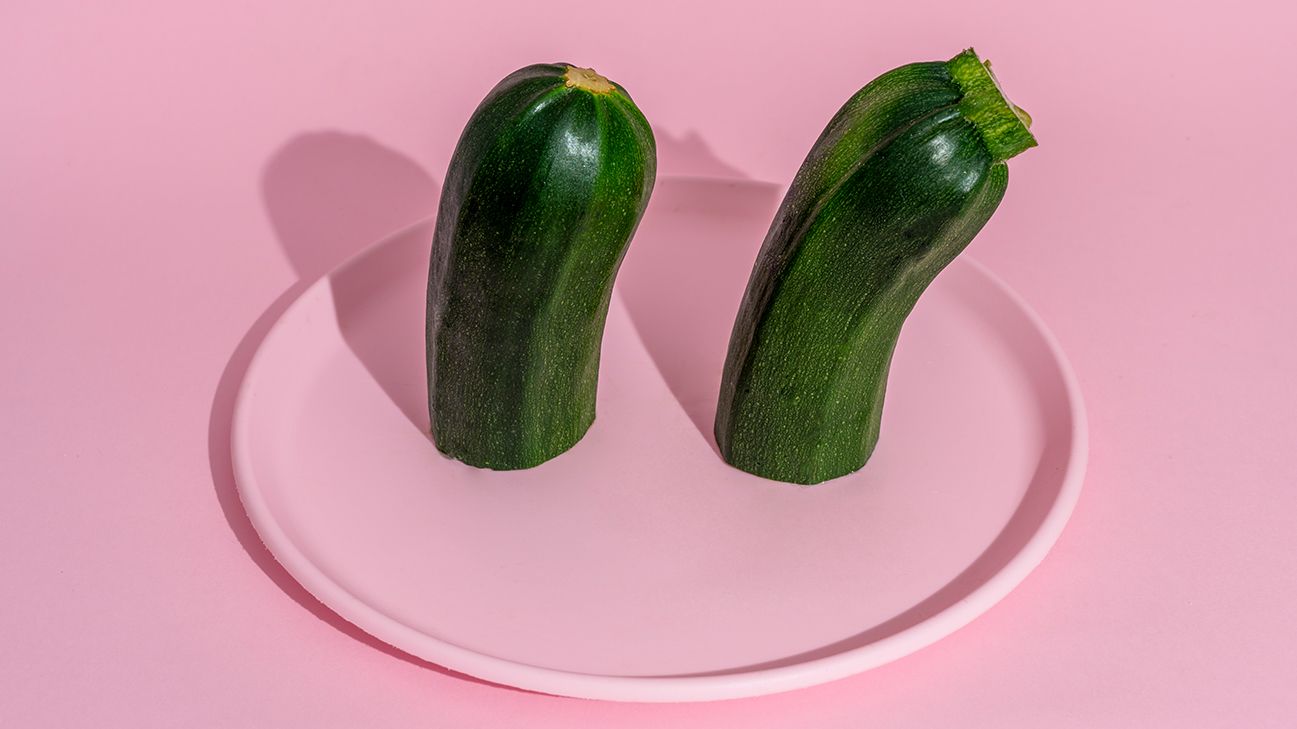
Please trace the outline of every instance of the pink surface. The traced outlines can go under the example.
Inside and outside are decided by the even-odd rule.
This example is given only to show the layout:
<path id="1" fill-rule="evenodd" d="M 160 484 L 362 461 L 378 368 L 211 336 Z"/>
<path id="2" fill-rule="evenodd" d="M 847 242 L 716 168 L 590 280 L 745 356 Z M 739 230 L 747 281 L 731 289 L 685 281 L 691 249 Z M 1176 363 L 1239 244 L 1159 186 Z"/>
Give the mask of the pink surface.
<path id="1" fill-rule="evenodd" d="M 1158 726 L 1290 726 L 1297 709 L 1293 600 L 1297 600 L 1297 466 L 1290 454 L 1297 431 L 1293 192 L 1293 11 L 1284 3 L 890 3 L 847 10 L 812 1 L 760 11 L 743 4 L 529 5 L 508 12 L 485 1 L 449 9 L 430 3 L 367 3 L 345 8 L 293 1 L 271 4 L 29 3 L 5 9 L 0 27 L 0 329 L 7 345 L 0 359 L 0 577 L 6 593 L 0 618 L 0 724 L 7 726 L 253 726 L 699 727 Z M 557 698 L 482 685 L 375 646 L 296 587 L 260 548 L 233 491 L 227 437 L 232 396 L 251 351 L 286 299 L 351 251 L 430 212 L 458 130 L 487 87 L 522 64 L 558 58 L 595 66 L 629 88 L 659 131 L 663 173 L 729 174 L 787 181 L 824 122 L 850 93 L 881 71 L 911 60 L 946 57 L 970 43 L 995 61 L 999 78 L 1036 120 L 1042 146 L 1014 160 L 1007 201 L 970 250 L 1036 307 L 1060 339 L 1080 376 L 1091 418 L 1091 458 L 1084 497 L 1053 553 L 1012 595 L 965 629 L 914 655 L 858 677 L 783 695 L 710 704 L 645 706 Z"/>
<path id="2" fill-rule="evenodd" d="M 583 440 L 562 456 L 526 471 L 486 472 L 440 456 L 430 442 L 422 343 L 432 222 L 423 221 L 368 249 L 307 289 L 275 323 L 250 363 L 236 402 L 231 442 L 239 495 L 259 535 L 280 564 L 326 605 L 363 630 L 418 657 L 494 682 L 567 696 L 640 701 L 693 701 L 759 695 L 822 683 L 880 665 L 944 637 L 997 602 L 1037 565 L 1058 536 L 1081 491 L 1087 432 L 1078 386 L 1051 338 L 1013 296 L 975 265 L 963 259 L 944 271 L 909 318 L 894 359 L 884 416 L 887 431 L 866 469 L 810 489 L 764 480 L 725 465 L 718 457 L 711 426 L 729 331 L 764 226 L 779 198 L 777 187 L 746 181 L 661 178 L 612 300 L 603 344 L 597 421 Z"/>

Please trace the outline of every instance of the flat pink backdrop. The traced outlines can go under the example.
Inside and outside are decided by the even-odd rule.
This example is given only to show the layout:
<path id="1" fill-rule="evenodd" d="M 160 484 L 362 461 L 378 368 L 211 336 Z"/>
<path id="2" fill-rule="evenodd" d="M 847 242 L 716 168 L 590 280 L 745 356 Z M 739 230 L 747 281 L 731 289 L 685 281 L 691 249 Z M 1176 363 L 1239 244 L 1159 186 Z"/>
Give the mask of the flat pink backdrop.
<path id="1" fill-rule="evenodd" d="M 275 3 L 11 3 L 0 15 L 0 428 L 0 726 L 378 726 L 568 727 L 1291 726 L 1297 714 L 1296 530 L 1297 350 L 1297 267 L 1294 14 L 1287 3 L 1006 3 L 753 4 L 712 2 L 613 4 L 361 2 L 348 7 L 294 0 Z M 1012 96 L 1035 116 L 1042 146 L 1015 160 L 1007 201 L 970 250 L 1035 305 L 1072 357 L 1091 410 L 1091 463 L 1082 502 L 1054 551 L 1014 594 L 970 626 L 920 653 L 854 678 L 785 695 L 701 705 L 627 705 L 550 697 L 482 684 L 400 655 L 345 625 L 286 577 L 259 545 L 234 494 L 227 446 L 230 400 L 252 349 L 287 299 L 346 255 L 431 211 L 458 131 L 486 89 L 518 65 L 559 59 L 596 67 L 628 87 L 659 132 L 661 171 L 787 181 L 824 122 L 855 89 L 882 71 L 909 61 L 946 58 L 970 43 L 992 60 Z"/>

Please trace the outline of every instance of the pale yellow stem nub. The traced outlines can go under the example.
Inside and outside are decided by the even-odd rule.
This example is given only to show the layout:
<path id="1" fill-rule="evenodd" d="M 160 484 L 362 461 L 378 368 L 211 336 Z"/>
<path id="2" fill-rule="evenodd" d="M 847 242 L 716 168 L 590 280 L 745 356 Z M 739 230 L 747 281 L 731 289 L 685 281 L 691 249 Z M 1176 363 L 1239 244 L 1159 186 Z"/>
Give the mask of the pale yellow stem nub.
<path id="1" fill-rule="evenodd" d="M 570 88 L 577 88 L 598 94 L 606 94 L 615 90 L 615 86 L 607 79 L 590 68 L 581 68 L 569 65 L 564 75 L 565 85 Z"/>

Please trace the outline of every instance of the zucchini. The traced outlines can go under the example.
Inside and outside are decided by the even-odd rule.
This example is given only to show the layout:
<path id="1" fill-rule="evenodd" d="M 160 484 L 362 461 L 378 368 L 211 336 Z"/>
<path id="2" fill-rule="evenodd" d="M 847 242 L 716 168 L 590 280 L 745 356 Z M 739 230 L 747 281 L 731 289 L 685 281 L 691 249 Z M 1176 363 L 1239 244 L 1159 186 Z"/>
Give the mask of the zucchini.
<path id="1" fill-rule="evenodd" d="M 473 113 L 453 153 L 440 202 L 429 271 L 426 330 L 428 392 L 433 438 L 440 452 L 474 466 L 502 470 L 533 467 L 565 451 L 580 440 L 593 422 L 602 335 L 615 276 L 652 191 L 656 167 L 655 143 L 650 126 L 623 88 L 590 70 L 562 63 L 520 68 L 494 87 Z"/>
<path id="2" fill-rule="evenodd" d="M 731 335 L 714 428 L 719 448 L 727 463 L 758 476 L 801 484 L 813 484 L 858 470 L 866 463 L 878 440 L 888 369 L 903 322 L 926 287 L 970 242 L 999 205 L 1007 186 L 1007 159 L 1036 144 L 1028 128 L 1030 119 L 1003 95 L 989 68 L 970 48 L 949 61 L 910 64 L 884 74 L 855 94 L 828 123 L 791 184 L 758 255 Z"/>

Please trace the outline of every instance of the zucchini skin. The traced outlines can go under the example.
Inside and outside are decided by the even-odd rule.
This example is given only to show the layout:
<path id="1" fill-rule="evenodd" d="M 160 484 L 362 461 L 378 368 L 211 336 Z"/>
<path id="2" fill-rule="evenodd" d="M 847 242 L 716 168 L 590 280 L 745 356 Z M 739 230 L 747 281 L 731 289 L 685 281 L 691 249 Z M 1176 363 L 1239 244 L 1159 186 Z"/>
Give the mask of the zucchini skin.
<path id="1" fill-rule="evenodd" d="M 565 81 L 568 64 L 543 64 L 522 68 L 502 80 L 479 105 L 467 125 L 452 157 L 438 212 L 430 264 L 427 306 L 427 372 L 432 434 L 440 452 L 474 466 L 502 470 L 533 467 L 571 448 L 594 421 L 600 346 L 614 278 L 651 194 L 656 172 L 655 142 L 648 123 L 622 88 L 608 81 L 608 91 L 597 93 Z"/>
<path id="2" fill-rule="evenodd" d="M 888 369 L 904 321 L 929 283 L 963 250 L 996 210 L 1007 187 L 1007 164 L 992 154 L 982 130 L 965 116 L 964 90 L 944 62 L 911 64 L 884 74 L 852 97 L 823 131 L 792 183 L 758 255 L 733 330 L 722 379 L 714 432 L 724 460 L 740 469 L 769 479 L 811 485 L 856 471 L 866 463 L 878 441 Z"/>

